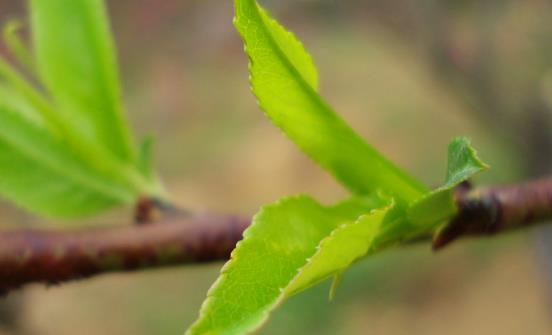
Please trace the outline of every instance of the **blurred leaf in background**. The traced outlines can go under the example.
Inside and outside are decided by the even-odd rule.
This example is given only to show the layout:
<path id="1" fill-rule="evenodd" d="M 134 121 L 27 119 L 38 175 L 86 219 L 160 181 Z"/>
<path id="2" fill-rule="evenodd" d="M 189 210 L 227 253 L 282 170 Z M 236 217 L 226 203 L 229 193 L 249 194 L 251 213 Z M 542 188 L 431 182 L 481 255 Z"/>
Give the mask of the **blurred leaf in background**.
<path id="1" fill-rule="evenodd" d="M 161 195 L 159 183 L 140 167 L 152 163 L 139 162 L 131 136 L 128 122 L 123 115 L 120 84 L 114 46 L 103 1 L 92 0 L 74 1 L 65 0 L 41 1 L 30 0 L 34 55 L 28 52 L 17 34 L 18 24 L 8 23 L 4 34 L 6 43 L 21 66 L 28 71 L 24 76 L 12 65 L 0 58 L 0 78 L 3 91 L 0 95 L 0 115 L 2 127 L 0 131 L 1 156 L 0 191 L 4 196 L 30 211 L 51 217 L 73 218 L 92 215 L 113 207 L 134 202 L 140 196 Z M 39 89 L 34 86 L 35 80 L 44 86 Z M 38 78 L 27 79 L 35 74 Z M 43 87 L 48 94 L 41 92 Z"/>

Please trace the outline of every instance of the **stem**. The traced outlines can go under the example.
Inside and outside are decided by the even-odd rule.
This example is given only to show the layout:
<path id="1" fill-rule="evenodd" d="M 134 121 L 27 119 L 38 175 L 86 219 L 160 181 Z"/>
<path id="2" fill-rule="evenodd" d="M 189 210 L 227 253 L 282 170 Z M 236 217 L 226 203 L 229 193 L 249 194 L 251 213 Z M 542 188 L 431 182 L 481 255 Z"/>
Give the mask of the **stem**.
<path id="1" fill-rule="evenodd" d="M 34 230 L 24 230 L 0 233 L 0 295 L 29 283 L 38 282 L 51 285 L 73 280 L 91 277 L 102 273 L 120 272 L 182 264 L 196 264 L 227 259 L 242 235 L 243 230 L 248 226 L 249 220 L 233 216 L 208 215 L 192 216 L 180 215 L 151 224 L 133 225 L 113 228 L 67 232 L 58 232 Z"/>
<path id="2" fill-rule="evenodd" d="M 544 223 L 552 218 L 552 178 L 549 178 L 515 185 L 491 187 L 476 189 L 461 187 L 456 190 L 455 201 L 459 210 L 458 214 L 438 232 L 432 244 L 435 250 L 441 249 L 460 237 L 467 236 L 487 236 Z"/>
<path id="3" fill-rule="evenodd" d="M 190 215 L 185 212 L 170 212 L 145 198 L 138 204 L 136 219 L 143 224 L 103 229 L 62 232 L 33 230 L 24 230 L 0 233 L 0 293 L 5 293 L 29 283 L 57 284 L 62 282 L 91 277 L 104 273 L 129 271 L 178 265 L 196 264 L 227 259 L 251 220 L 231 215 Z M 552 218 L 552 178 L 515 185 L 472 189 L 464 187 L 457 188 L 455 201 L 459 209 L 458 214 L 435 235 L 433 248 L 441 249 L 458 239 L 467 236 L 487 236 L 536 225 Z M 147 223 L 157 216 L 153 210 L 162 210 L 165 218 L 153 223 Z M 408 242 L 428 241 L 419 237 Z"/>

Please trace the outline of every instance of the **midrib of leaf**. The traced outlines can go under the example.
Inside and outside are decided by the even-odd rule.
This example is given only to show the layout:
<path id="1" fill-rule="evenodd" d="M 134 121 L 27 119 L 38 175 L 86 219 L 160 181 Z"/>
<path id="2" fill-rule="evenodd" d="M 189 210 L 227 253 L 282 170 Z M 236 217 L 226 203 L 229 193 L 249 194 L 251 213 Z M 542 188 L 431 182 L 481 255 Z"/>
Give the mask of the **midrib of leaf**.
<path id="1" fill-rule="evenodd" d="M 19 113 L 27 120 L 38 127 L 45 129 L 49 127 L 48 126 L 43 117 L 35 108 L 26 103 L 24 98 L 22 98 L 20 93 L 4 83 L 5 82 L 0 81 L 0 104 L 4 103 L 6 105 L 10 106 Z"/>
<path id="2" fill-rule="evenodd" d="M 372 158 L 380 167 L 392 173 L 393 178 L 385 183 L 387 185 L 381 185 L 384 189 L 397 195 L 407 202 L 414 201 L 424 194 L 428 192 L 427 188 L 399 168 L 366 142 L 337 114 L 333 110 L 306 81 L 300 72 L 291 62 L 275 40 L 272 34 L 266 25 L 266 20 L 273 20 L 267 15 L 262 15 L 267 12 L 254 0 L 243 0 L 250 3 L 258 20 L 263 23 L 259 25 L 271 46 L 274 52 L 278 55 L 278 59 L 310 99 L 315 102 L 319 109 L 326 117 L 330 117 L 335 121 L 335 125 L 346 130 L 357 142 L 362 144 L 370 153 L 373 157 Z M 367 190 L 358 187 L 358 185 L 353 185 L 333 170 L 325 166 L 335 177 L 345 183 L 348 188 L 357 193 L 362 194 L 366 194 Z M 377 181 L 384 179 L 380 176 L 367 176 L 367 179 L 371 179 Z M 308 151 L 302 144 L 298 143 L 299 147 L 308 154 L 311 155 Z M 248 54 L 251 64 L 255 63 L 253 58 Z M 236 6 L 240 6 L 240 0 L 236 0 Z M 263 106 L 263 102 L 259 98 L 259 103 Z M 235 25 L 239 19 L 235 18 Z M 252 89 L 255 90 L 254 84 Z"/>
<path id="3" fill-rule="evenodd" d="M 118 200 L 124 203 L 129 203 L 134 200 L 132 194 L 129 193 L 117 192 L 113 186 L 98 182 L 98 178 L 90 178 L 81 173 L 75 173 L 75 170 L 71 169 L 67 169 L 57 162 L 57 159 L 47 159 L 48 156 L 36 151 L 26 146 L 19 145 L 16 141 L 12 141 L 4 137 L 2 138 L 9 143 L 15 148 L 19 149 L 21 153 L 25 154 L 39 162 L 54 172 L 56 172 L 61 175 L 67 180 L 71 180 L 77 184 L 79 184 L 90 190 L 93 190 L 110 198 Z"/>
<path id="4" fill-rule="evenodd" d="M 119 100 L 109 92 L 115 92 L 115 95 L 121 95 L 121 93 L 118 85 L 114 85 L 115 82 L 119 83 L 120 79 L 116 70 L 114 74 L 111 70 L 110 72 L 100 71 L 99 75 L 101 76 L 105 85 L 100 87 L 104 96 L 109 98 L 109 102 L 114 108 L 113 113 L 117 124 L 115 128 L 118 132 L 121 132 L 118 137 L 122 142 L 121 148 L 124 158 L 132 162 L 136 161 L 137 157 L 136 153 L 130 140 L 131 136 L 129 127 L 127 127 L 123 118 L 123 109 Z M 105 54 L 100 48 L 100 42 L 92 44 L 95 54 L 106 62 L 111 64 L 110 69 L 117 68 L 116 61 Z M 89 28 L 85 31 L 93 39 L 97 38 L 97 35 L 93 33 Z M 116 47 L 110 37 L 107 42 L 114 51 Z M 112 37 L 108 27 L 108 31 L 103 31 L 104 36 Z M 91 27 L 96 25 L 82 23 L 86 27 Z M 90 9 L 87 13 L 95 13 L 94 9 Z M 92 17 L 92 20 L 98 20 L 99 18 Z M 109 21 L 105 23 L 109 26 Z M 105 7 L 101 9 L 105 11 Z M 107 85 L 111 86 L 108 89 Z"/>
<path id="5" fill-rule="evenodd" d="M 83 186 L 88 189 L 93 190 L 108 197 L 126 203 L 130 203 L 133 199 L 132 194 L 127 192 L 117 192 L 119 188 L 115 188 L 112 181 L 105 181 L 100 182 L 97 175 L 93 177 L 88 176 L 79 169 L 65 168 L 63 162 L 58 157 L 52 156 L 40 150 L 31 143 L 26 144 L 25 141 L 15 139 L 15 137 L 7 136 L 3 133 L 0 133 L 0 137 L 6 142 L 10 144 L 20 152 L 28 157 L 32 158 L 52 171 L 61 175 L 65 178 Z"/>
<path id="6" fill-rule="evenodd" d="M 66 122 L 60 114 L 56 113 L 55 109 L 47 99 L 27 82 L 24 78 L 0 57 L 0 75 L 13 85 L 14 88 L 27 98 L 30 103 L 39 111 L 46 122 L 50 130 L 65 138 L 66 142 L 73 147 L 81 159 L 103 173 L 110 174 L 126 183 L 137 192 L 152 195 L 157 195 L 161 196 L 161 188 L 154 180 L 148 181 L 141 175 L 134 166 L 122 162 L 111 153 L 90 142 L 84 135 L 82 136 Z"/>
<path id="7" fill-rule="evenodd" d="M 60 129 L 62 127 L 53 109 L 49 107 L 49 102 L 47 102 L 37 90 L 30 85 L 25 78 L 1 57 L 0 58 L 0 78 L 3 77 L 7 82 L 11 84 L 13 88 L 26 98 L 31 105 L 39 112 L 46 123 L 50 131 L 59 135 Z"/>
<path id="8" fill-rule="evenodd" d="M 82 124 L 69 121 L 66 122 L 69 127 L 78 127 L 87 132 L 93 142 L 99 141 L 105 152 L 109 151 L 123 162 L 134 165 L 137 157 L 131 140 L 130 131 L 125 122 L 121 100 L 120 79 L 118 73 L 115 46 L 110 29 L 110 24 L 104 1 L 92 0 L 66 1 L 54 1 L 30 0 L 32 34 L 37 68 L 42 83 L 53 99 L 59 114 L 82 122 Z M 71 87 L 60 86 L 65 80 L 58 70 L 68 68 L 59 63 L 59 57 L 65 57 L 69 65 L 77 65 L 71 70 L 78 71 L 87 71 L 79 74 L 94 75 L 85 92 L 81 86 L 81 80 L 75 81 L 75 72 L 65 74 L 69 83 L 79 86 L 76 91 Z M 85 41 L 89 43 L 79 45 L 85 49 L 86 54 L 80 54 L 76 48 L 66 48 L 78 34 L 78 41 Z M 68 54 L 60 55 L 51 45 L 56 45 Z M 59 43 L 59 36 L 68 37 L 67 43 Z M 89 109 L 90 102 L 97 109 Z M 68 32 L 74 25 L 75 33 Z M 95 97 L 89 96 L 91 92 L 95 93 Z M 88 72 L 93 66 L 94 72 Z M 82 106 L 82 102 L 88 103 Z"/>

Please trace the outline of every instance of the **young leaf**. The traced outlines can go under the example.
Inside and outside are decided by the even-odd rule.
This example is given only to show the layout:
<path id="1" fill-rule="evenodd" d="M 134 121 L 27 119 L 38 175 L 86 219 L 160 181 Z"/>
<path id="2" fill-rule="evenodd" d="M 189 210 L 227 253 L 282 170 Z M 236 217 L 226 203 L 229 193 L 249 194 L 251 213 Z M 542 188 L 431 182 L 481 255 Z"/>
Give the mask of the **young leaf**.
<path id="1" fill-rule="evenodd" d="M 428 190 L 389 161 L 367 143 L 346 124 L 317 93 L 317 73 L 310 56 L 298 40 L 280 25 L 254 0 L 235 0 L 235 8 L 236 12 L 235 25 L 246 45 L 246 50 L 251 62 L 250 68 L 252 88 L 262 108 L 273 122 L 278 126 L 304 151 L 315 161 L 330 172 L 349 189 L 358 194 L 367 194 L 379 189 L 383 189 L 407 202 L 415 201 Z"/>
<path id="2" fill-rule="evenodd" d="M 129 132 L 121 111 L 119 85 L 114 53 L 103 1 L 99 0 L 70 1 L 66 0 L 38 1 L 30 0 L 36 56 L 32 57 L 17 35 L 18 23 L 14 21 L 6 26 L 3 35 L 9 48 L 30 75 L 40 74 L 39 81 L 49 92 L 54 101 L 45 96 L 10 64 L 0 57 L 0 158 L 3 164 L 0 168 L 0 193 L 28 210 L 52 217 L 78 217 L 94 214 L 117 205 L 130 203 L 142 195 L 163 197 L 164 193 L 158 181 L 147 168 L 146 155 L 139 163 L 132 148 Z"/>
<path id="3" fill-rule="evenodd" d="M 56 106 L 68 128 L 77 129 L 95 143 L 126 162 L 134 162 L 135 156 L 130 137 L 130 132 L 122 112 L 121 94 L 114 47 L 110 32 L 103 1 L 99 0 L 31 0 L 32 28 L 36 58 L 36 64 L 42 80 L 55 101 Z"/>
<path id="4" fill-rule="evenodd" d="M 4 26 L 3 33 L 4 40 L 7 46 L 11 53 L 17 60 L 21 66 L 30 73 L 34 74 L 35 69 L 33 57 L 18 35 L 19 31 L 23 25 L 19 20 L 12 19 Z"/>
<path id="5" fill-rule="evenodd" d="M 132 188 L 110 175 L 100 173 L 81 161 L 62 140 L 49 132 L 41 115 L 30 106 L 15 92 L 0 86 L 0 193 L 17 204 L 29 210 L 46 216 L 72 218 L 95 214 L 101 211 L 114 206 L 129 203 L 135 198 Z"/>
<path id="6" fill-rule="evenodd" d="M 240 242 L 232 254 L 232 258 L 224 267 L 219 278 L 210 290 L 200 312 L 200 317 L 188 331 L 188 335 L 201 334 L 244 334 L 255 330 L 267 319 L 270 312 L 288 296 L 305 289 L 345 269 L 353 262 L 367 253 L 382 221 L 389 209 L 388 200 L 375 196 L 360 206 L 358 200 L 332 207 L 325 207 L 305 196 L 282 199 L 275 204 L 264 207 L 255 217 L 252 225 L 244 234 L 244 240 Z M 382 209 L 374 211 L 375 206 Z"/>
<path id="7" fill-rule="evenodd" d="M 342 273 L 355 261 L 366 255 L 371 249 L 375 247 L 373 243 L 379 232 L 381 224 L 383 224 L 385 216 L 392 207 L 392 204 L 386 207 L 372 211 L 368 214 L 362 215 L 355 221 L 349 221 L 344 223 L 335 229 L 329 236 L 322 240 L 315 254 L 301 270 L 284 292 L 286 296 L 295 294 L 315 285 L 321 281 L 333 275 L 342 276 Z"/>
<path id="8" fill-rule="evenodd" d="M 154 137 L 149 136 L 145 138 L 141 142 L 139 149 L 138 156 L 138 167 L 143 176 L 150 180 L 155 180 L 155 177 L 152 164 L 153 158 L 152 159 L 153 153 Z"/>
<path id="9" fill-rule="evenodd" d="M 461 137 L 453 140 L 450 144 L 448 150 L 448 166 L 445 184 L 422 198 L 410 206 L 408 213 L 409 221 L 415 224 L 436 224 L 451 217 L 456 213 L 457 209 L 454 203 L 454 188 L 471 177 L 480 172 L 490 168 L 478 158 L 476 150 L 471 145 L 469 139 Z"/>
<path id="10" fill-rule="evenodd" d="M 5 84 L 0 81 L 0 105 L 5 106 L 9 106 L 9 109 L 13 110 L 17 110 L 20 115 L 28 121 L 38 126 L 46 128 L 48 126 L 46 121 L 41 113 L 40 113 L 28 103 L 28 100 L 22 97 L 17 90 Z"/>

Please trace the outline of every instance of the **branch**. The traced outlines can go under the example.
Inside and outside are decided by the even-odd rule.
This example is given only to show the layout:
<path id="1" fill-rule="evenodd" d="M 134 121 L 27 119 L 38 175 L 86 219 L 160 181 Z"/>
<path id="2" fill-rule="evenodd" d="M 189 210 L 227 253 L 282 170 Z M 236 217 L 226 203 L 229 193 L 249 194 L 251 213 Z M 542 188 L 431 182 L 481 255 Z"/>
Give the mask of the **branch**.
<path id="1" fill-rule="evenodd" d="M 464 185 L 456 189 L 455 200 L 458 207 L 458 214 L 436 234 L 433 243 L 434 250 L 442 249 L 458 238 L 466 236 L 489 236 L 534 225 L 540 224 L 552 219 L 552 178 L 513 185 L 473 189 Z"/>
<path id="2" fill-rule="evenodd" d="M 60 232 L 33 230 L 23 230 L 0 233 L 0 295 L 29 283 L 38 282 L 50 285 L 93 276 L 102 273 L 128 271 L 182 264 L 194 264 L 227 259 L 242 235 L 243 230 L 249 225 L 250 221 L 243 218 L 208 214 L 201 216 L 193 216 L 178 214 L 154 223 L 111 228 L 68 232 Z"/>
<path id="3" fill-rule="evenodd" d="M 208 214 L 201 216 L 193 216 L 186 213 L 169 212 L 165 218 L 153 223 L 103 229 L 63 232 L 24 230 L 0 233 L 0 295 L 29 283 L 42 283 L 50 285 L 73 280 L 91 277 L 103 273 L 128 271 L 176 265 L 195 264 L 214 261 L 226 260 L 250 223 L 249 219 L 239 217 Z M 441 249 L 459 238 L 466 236 L 487 236 L 537 224 L 552 218 L 552 178 L 518 185 L 472 189 L 464 186 L 457 189 L 455 199 L 459 209 L 458 214 L 435 235 L 433 248 Z M 151 205 L 139 203 L 138 220 L 146 221 L 160 216 L 150 213 Z"/>

